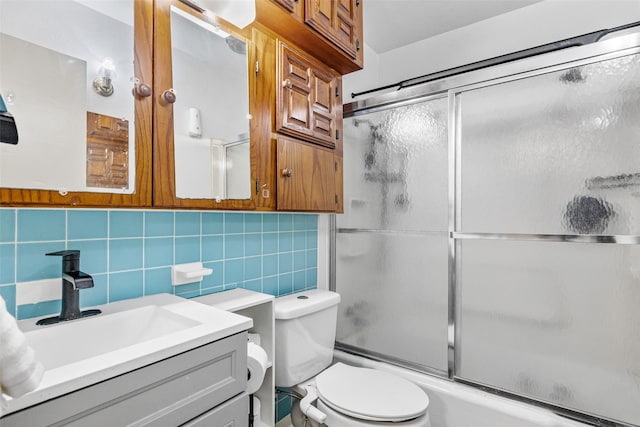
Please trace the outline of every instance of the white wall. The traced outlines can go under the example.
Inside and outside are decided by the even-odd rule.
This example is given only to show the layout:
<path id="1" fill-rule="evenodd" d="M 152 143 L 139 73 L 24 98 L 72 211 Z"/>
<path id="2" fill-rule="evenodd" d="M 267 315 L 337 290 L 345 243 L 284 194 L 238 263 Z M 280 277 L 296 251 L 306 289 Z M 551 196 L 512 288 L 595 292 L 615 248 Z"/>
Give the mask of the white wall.
<path id="1" fill-rule="evenodd" d="M 526 7 L 378 55 L 365 45 L 365 70 L 345 76 L 343 84 L 345 88 L 344 93 L 349 94 L 354 90 L 364 90 L 474 62 L 607 28 L 611 28 L 640 20 L 640 0 L 548 0 Z M 345 103 L 351 102 L 350 96 L 345 96 Z"/>
<path id="2" fill-rule="evenodd" d="M 355 100 L 351 97 L 351 93 L 356 92 L 364 91 L 378 86 L 379 76 L 379 55 L 365 43 L 364 46 L 364 62 L 365 66 L 362 70 L 354 72 L 343 77 L 343 103 L 349 103 Z M 366 41 L 366 34 L 364 38 Z"/>

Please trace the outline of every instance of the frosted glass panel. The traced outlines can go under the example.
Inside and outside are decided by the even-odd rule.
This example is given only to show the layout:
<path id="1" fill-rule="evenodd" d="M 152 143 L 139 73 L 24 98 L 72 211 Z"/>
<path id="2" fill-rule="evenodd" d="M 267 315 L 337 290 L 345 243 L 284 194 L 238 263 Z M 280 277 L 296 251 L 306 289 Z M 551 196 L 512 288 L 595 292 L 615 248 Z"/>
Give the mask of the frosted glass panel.
<path id="1" fill-rule="evenodd" d="M 339 309 L 337 341 L 371 351 L 444 371 L 447 369 L 447 307 L 448 273 L 447 254 L 448 240 L 446 236 L 427 236 L 368 233 L 338 233 L 337 238 L 336 276 L 337 289 L 342 298 Z"/>
<path id="2" fill-rule="evenodd" d="M 468 91 L 459 95 L 461 106 L 461 231 L 468 232 L 567 234 L 640 234 L 640 104 L 637 99 L 640 88 L 640 56 L 634 55 Z"/>
<path id="3" fill-rule="evenodd" d="M 345 215 L 338 217 L 338 227 L 353 228 L 436 231 L 446 231 L 448 224 L 448 197 L 447 98 L 433 100 L 344 119 L 344 153 L 345 165 L 344 169 Z"/>
<path id="4" fill-rule="evenodd" d="M 458 243 L 459 281 L 461 300 L 461 331 L 460 362 L 456 373 L 462 377 L 562 406 L 640 426 L 640 333 L 640 247 L 632 245 L 588 244 L 464 240 Z"/>

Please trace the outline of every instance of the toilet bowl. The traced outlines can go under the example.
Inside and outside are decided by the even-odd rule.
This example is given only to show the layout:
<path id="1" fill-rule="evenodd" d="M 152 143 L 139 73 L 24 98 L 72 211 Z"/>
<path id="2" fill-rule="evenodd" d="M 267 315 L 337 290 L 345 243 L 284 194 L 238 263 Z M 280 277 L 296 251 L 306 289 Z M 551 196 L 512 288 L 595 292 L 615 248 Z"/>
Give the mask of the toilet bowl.
<path id="1" fill-rule="evenodd" d="M 382 427 L 386 426 L 403 427 L 430 427 L 428 412 L 429 399 L 425 392 L 412 382 L 389 373 L 367 368 L 354 367 L 341 363 L 332 364 L 339 295 L 330 291 L 313 290 L 278 298 L 275 303 L 276 359 L 275 363 L 276 387 L 291 387 L 304 397 L 293 405 L 292 416 L 294 427 L 314 426 L 343 427 Z"/>

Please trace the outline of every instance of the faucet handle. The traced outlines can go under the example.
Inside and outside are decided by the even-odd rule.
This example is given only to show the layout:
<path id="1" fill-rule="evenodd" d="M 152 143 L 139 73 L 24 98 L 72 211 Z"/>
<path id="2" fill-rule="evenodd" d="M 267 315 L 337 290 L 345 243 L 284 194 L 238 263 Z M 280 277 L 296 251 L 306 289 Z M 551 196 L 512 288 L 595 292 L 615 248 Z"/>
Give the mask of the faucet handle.
<path id="1" fill-rule="evenodd" d="M 61 251 L 53 252 L 44 254 L 47 256 L 59 256 L 66 257 L 79 258 L 80 254 L 80 250 L 63 250 Z"/>

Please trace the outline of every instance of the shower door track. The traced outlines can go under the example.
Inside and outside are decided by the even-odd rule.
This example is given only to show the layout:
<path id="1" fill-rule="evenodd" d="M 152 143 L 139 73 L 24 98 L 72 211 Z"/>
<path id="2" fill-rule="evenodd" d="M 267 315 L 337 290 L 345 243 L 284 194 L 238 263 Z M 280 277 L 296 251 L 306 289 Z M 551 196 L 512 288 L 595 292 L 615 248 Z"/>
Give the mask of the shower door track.
<path id="1" fill-rule="evenodd" d="M 537 234 L 525 233 L 467 233 L 458 231 L 461 223 L 459 210 L 460 202 L 460 130 L 460 105 L 456 96 L 465 91 L 581 66 L 592 63 L 640 53 L 640 34 L 636 33 L 600 41 L 592 44 L 564 49 L 516 61 L 464 73 L 343 105 L 343 113 L 345 118 L 448 96 L 449 150 L 449 228 L 447 232 L 409 231 L 413 234 L 449 235 L 448 318 L 448 349 L 447 353 L 448 371 L 444 372 L 337 342 L 336 348 L 352 353 L 473 386 L 493 394 L 500 395 L 548 409 L 561 416 L 598 426 L 638 427 L 630 424 L 559 406 L 545 401 L 527 397 L 457 376 L 456 367 L 459 354 L 456 350 L 460 332 L 456 325 L 460 324 L 456 280 L 456 251 L 457 241 L 476 239 L 497 240 L 539 241 L 588 244 L 613 244 L 640 245 L 640 235 Z M 359 228 L 337 228 L 335 214 L 330 216 L 329 259 L 330 289 L 336 291 L 336 237 L 338 233 L 404 234 L 406 232 Z"/>

